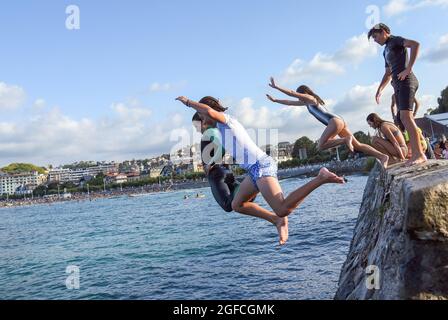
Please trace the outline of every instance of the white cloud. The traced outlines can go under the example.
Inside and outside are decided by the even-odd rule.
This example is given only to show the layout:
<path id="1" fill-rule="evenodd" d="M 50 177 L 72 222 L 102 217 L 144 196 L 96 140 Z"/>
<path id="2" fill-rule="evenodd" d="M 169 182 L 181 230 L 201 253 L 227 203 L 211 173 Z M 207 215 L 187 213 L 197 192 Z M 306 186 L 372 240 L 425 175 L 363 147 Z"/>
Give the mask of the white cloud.
<path id="1" fill-rule="evenodd" d="M 26 94 L 24 90 L 20 87 L 15 85 L 10 85 L 0 81 L 0 111 L 7 110 L 13 110 L 21 106 L 24 102 L 26 98 Z"/>
<path id="2" fill-rule="evenodd" d="M 66 115 L 58 108 L 42 111 L 18 122 L 0 122 L 0 150 L 2 150 L 0 161 L 2 165 L 12 162 L 31 162 L 42 165 L 52 163 L 56 165 L 81 160 L 122 160 L 136 158 L 142 158 L 169 152 L 174 142 L 170 142 L 170 133 L 173 128 L 181 128 L 185 125 L 181 115 L 174 113 L 162 121 L 153 118 L 150 108 L 138 107 L 138 101 L 132 101 L 127 103 L 115 103 L 111 105 L 112 115 L 98 119 L 74 119 Z M 187 124 L 186 128 L 191 129 Z"/>
<path id="3" fill-rule="evenodd" d="M 38 111 L 44 109 L 46 105 L 46 101 L 43 99 L 39 98 L 38 100 L 37 98 L 33 104 L 33 109 Z"/>
<path id="4" fill-rule="evenodd" d="M 331 56 L 326 56 L 320 53 L 317 53 L 310 62 L 305 62 L 297 58 L 287 69 L 280 81 L 286 83 L 296 82 L 309 79 L 313 79 L 316 83 L 320 83 L 324 82 L 331 76 L 343 74 L 346 71 L 342 67 L 335 62 Z"/>
<path id="5" fill-rule="evenodd" d="M 371 42 L 367 40 L 367 34 L 363 33 L 363 34 L 353 37 L 347 40 L 343 48 L 337 51 L 334 56 L 335 61 L 342 63 L 355 64 L 360 64 L 364 60 L 370 57 L 376 56 L 378 51 L 378 46 Z"/>
<path id="6" fill-rule="evenodd" d="M 285 71 L 280 78 L 280 83 L 288 84 L 306 80 L 314 82 L 314 84 L 319 84 L 325 82 L 333 76 L 344 74 L 346 71 L 345 67 L 349 65 L 358 65 L 368 58 L 376 55 L 378 48 L 374 43 L 368 41 L 365 33 L 352 37 L 346 41 L 343 47 L 332 54 L 317 53 L 311 60 L 307 62 L 297 58 Z"/>
<path id="7" fill-rule="evenodd" d="M 121 118 L 122 120 L 128 122 L 126 121 L 134 122 L 145 119 L 151 116 L 151 110 L 147 108 L 143 107 L 136 107 L 135 105 L 130 107 L 124 103 L 115 103 L 111 105 L 111 109 L 115 111 Z"/>
<path id="8" fill-rule="evenodd" d="M 390 107 L 393 90 L 391 86 L 386 87 L 380 100 L 380 105 L 376 105 L 375 96 L 379 83 L 375 83 L 367 86 L 357 85 L 353 87 L 335 104 L 334 109 L 335 113 L 343 117 L 351 131 L 355 132 L 360 130 L 366 132 L 369 130 L 366 120 L 367 116 L 371 113 L 376 113 L 387 120 L 391 120 L 392 118 Z"/>
<path id="9" fill-rule="evenodd" d="M 423 54 L 422 59 L 432 63 L 442 63 L 448 61 L 448 34 L 447 34 L 440 37 L 439 42 L 437 46 L 433 48 L 428 50 L 427 52 Z"/>
<path id="10" fill-rule="evenodd" d="M 390 0 L 388 4 L 383 7 L 385 14 L 390 17 L 394 16 L 413 10 L 429 7 L 441 7 L 443 8 L 448 7 L 448 0 Z"/>
<path id="11" fill-rule="evenodd" d="M 244 98 L 237 103 L 237 108 L 230 109 L 230 113 L 240 121 L 246 129 L 277 129 L 279 134 L 278 141 L 288 141 L 293 142 L 302 136 L 306 136 L 316 140 L 320 137 L 325 128 L 323 125 L 318 122 L 310 115 L 305 107 L 287 106 L 275 105 L 255 107 L 255 104 L 252 98 Z M 326 101 L 331 105 L 333 101 Z"/>
<path id="12" fill-rule="evenodd" d="M 417 117 L 421 117 L 426 113 L 429 108 L 436 108 L 438 105 L 437 97 L 433 95 L 429 94 L 425 94 L 421 96 L 417 96 L 418 100 L 419 98 L 420 104 L 421 106 L 419 111 Z"/>

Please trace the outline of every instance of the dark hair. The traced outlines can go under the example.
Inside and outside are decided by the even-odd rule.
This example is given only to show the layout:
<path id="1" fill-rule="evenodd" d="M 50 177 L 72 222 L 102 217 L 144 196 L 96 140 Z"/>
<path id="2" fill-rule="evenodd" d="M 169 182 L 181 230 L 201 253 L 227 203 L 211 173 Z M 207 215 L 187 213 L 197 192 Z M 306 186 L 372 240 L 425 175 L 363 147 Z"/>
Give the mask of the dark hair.
<path id="1" fill-rule="evenodd" d="M 228 108 L 223 107 L 220 103 L 218 99 L 215 98 L 210 96 L 207 96 L 203 98 L 198 102 L 207 105 L 216 111 L 221 112 L 225 112 Z"/>
<path id="2" fill-rule="evenodd" d="M 383 123 L 388 123 L 393 124 L 397 126 L 400 126 L 396 123 L 393 123 L 389 121 L 387 121 L 383 119 L 376 113 L 373 113 L 369 114 L 366 120 L 366 121 L 374 123 L 374 127 L 375 125 L 376 129 L 379 129 Z"/>
<path id="3" fill-rule="evenodd" d="M 370 39 L 374 34 L 379 33 L 383 31 L 384 31 L 389 34 L 391 33 L 391 32 L 390 28 L 386 25 L 382 23 L 378 23 L 380 24 L 376 24 L 372 29 L 371 28 L 368 34 L 368 38 L 370 41 Z"/>
<path id="4" fill-rule="evenodd" d="M 320 105 L 325 105 L 325 102 L 315 93 L 307 86 L 305 85 L 303 85 L 299 87 L 298 88 L 296 91 L 297 93 L 306 94 L 313 96 L 317 101 Z"/>
<path id="5" fill-rule="evenodd" d="M 368 122 L 372 122 L 377 129 L 380 128 L 383 123 L 386 122 L 386 121 L 381 118 L 377 113 L 373 113 L 369 114 L 366 120 Z"/>
<path id="6" fill-rule="evenodd" d="M 201 122 L 202 120 L 202 118 L 201 118 L 199 113 L 197 112 L 193 115 L 192 120 L 192 122 L 198 121 Z"/>

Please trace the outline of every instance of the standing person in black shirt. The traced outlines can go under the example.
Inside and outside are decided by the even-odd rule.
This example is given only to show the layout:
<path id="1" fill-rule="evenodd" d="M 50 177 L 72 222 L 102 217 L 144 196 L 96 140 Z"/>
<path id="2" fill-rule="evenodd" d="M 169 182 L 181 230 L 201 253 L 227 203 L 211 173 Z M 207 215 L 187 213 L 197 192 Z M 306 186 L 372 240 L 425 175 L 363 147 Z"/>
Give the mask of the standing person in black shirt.
<path id="1" fill-rule="evenodd" d="M 392 35 L 389 27 L 381 23 L 375 26 L 369 31 L 368 38 L 373 38 L 375 42 L 385 47 L 384 53 L 385 65 L 385 73 L 376 94 L 376 100 L 379 105 L 381 94 L 392 79 L 398 109 L 400 113 L 400 118 L 410 136 L 411 147 L 413 151 L 412 157 L 405 165 L 410 166 L 425 163 L 427 159 L 422 149 L 413 113 L 413 107 L 416 93 L 420 84 L 412 71 L 419 52 L 420 44 L 415 41 Z M 410 59 L 408 57 L 408 52 L 407 48 L 411 49 Z"/>

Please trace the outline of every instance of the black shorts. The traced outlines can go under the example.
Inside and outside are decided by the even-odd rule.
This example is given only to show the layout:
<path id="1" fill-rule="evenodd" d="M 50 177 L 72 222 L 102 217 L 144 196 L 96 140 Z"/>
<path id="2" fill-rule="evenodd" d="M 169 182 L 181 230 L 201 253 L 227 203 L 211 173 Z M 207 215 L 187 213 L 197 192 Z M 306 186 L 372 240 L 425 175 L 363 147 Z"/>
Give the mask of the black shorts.
<path id="1" fill-rule="evenodd" d="M 419 87 L 419 83 L 418 80 L 414 74 L 410 74 L 406 79 L 402 81 L 395 79 L 393 85 L 394 88 L 397 107 L 399 111 L 414 111 L 415 97 L 417 91 Z"/>

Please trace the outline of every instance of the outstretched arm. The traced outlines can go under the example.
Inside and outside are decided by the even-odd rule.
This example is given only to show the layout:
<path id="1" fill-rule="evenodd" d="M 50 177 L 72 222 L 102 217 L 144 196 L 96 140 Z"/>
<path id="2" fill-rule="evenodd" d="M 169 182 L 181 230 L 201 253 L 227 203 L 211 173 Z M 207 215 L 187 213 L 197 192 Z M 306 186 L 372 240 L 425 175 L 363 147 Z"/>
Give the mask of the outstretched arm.
<path id="1" fill-rule="evenodd" d="M 313 96 L 306 94 L 302 94 L 295 91 L 283 88 L 277 85 L 273 77 L 271 77 L 271 81 L 269 85 L 271 87 L 291 97 L 292 97 L 296 98 L 300 100 L 305 104 L 302 105 L 309 104 L 318 104 L 316 100 Z"/>
<path id="2" fill-rule="evenodd" d="M 303 101 L 297 100 L 282 100 L 276 99 L 271 96 L 268 94 L 266 95 L 269 100 L 275 103 L 277 103 L 290 106 L 302 106 L 306 105 Z"/>
<path id="3" fill-rule="evenodd" d="M 201 114 L 205 115 L 214 120 L 221 123 L 226 123 L 226 120 L 224 114 L 215 110 L 204 104 L 196 102 L 187 98 L 183 96 L 179 96 L 181 97 L 176 98 L 176 100 L 181 102 L 188 107 L 195 109 L 195 110 Z"/>

